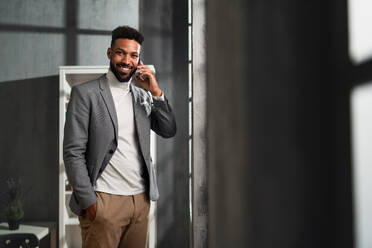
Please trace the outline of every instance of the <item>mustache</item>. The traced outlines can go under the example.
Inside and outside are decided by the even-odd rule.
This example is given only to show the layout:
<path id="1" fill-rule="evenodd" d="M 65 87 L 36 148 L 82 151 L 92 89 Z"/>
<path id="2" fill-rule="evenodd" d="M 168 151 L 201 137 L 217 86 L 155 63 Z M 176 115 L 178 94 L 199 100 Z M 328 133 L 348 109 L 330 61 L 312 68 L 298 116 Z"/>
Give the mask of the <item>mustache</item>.
<path id="1" fill-rule="evenodd" d="M 116 66 L 125 67 L 131 69 L 135 68 L 134 67 L 127 64 L 121 63 L 119 63 L 115 65 L 118 65 Z"/>

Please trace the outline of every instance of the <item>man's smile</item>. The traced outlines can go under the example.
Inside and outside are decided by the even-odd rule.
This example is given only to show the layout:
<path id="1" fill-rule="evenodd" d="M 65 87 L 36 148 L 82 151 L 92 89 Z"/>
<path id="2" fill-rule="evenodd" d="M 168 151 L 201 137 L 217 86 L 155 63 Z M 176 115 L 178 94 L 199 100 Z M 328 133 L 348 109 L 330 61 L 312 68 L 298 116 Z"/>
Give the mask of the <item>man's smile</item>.
<path id="1" fill-rule="evenodd" d="M 131 72 L 133 68 L 134 67 L 122 64 L 119 64 L 116 66 L 119 72 L 122 73 L 127 74 Z"/>

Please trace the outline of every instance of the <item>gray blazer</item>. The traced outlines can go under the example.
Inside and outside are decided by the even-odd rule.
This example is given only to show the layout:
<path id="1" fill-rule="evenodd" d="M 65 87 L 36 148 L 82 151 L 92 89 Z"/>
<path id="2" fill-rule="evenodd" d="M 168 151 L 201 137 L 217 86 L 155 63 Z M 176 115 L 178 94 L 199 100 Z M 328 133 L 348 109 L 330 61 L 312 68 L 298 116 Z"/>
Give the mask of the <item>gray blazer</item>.
<path id="1" fill-rule="evenodd" d="M 117 147 L 118 141 L 118 124 L 116 112 L 113 100 L 106 76 L 105 74 L 98 79 L 73 87 L 71 93 L 66 115 L 66 120 L 64 132 L 63 151 L 63 157 L 67 176 L 69 181 L 73 188 L 73 193 L 69 205 L 72 211 L 78 215 L 82 215 L 82 210 L 95 203 L 96 199 L 94 188 L 97 179 L 101 174 L 109 162 Z M 135 86 L 131 85 L 130 90 L 132 94 L 135 123 L 140 148 L 144 164 L 147 168 L 148 184 L 148 192 L 151 200 L 157 200 L 159 196 L 155 172 L 150 153 L 150 128 L 162 137 L 167 138 L 174 136 L 176 132 L 176 122 L 170 106 L 167 100 L 161 101 L 153 99 L 148 92 Z"/>

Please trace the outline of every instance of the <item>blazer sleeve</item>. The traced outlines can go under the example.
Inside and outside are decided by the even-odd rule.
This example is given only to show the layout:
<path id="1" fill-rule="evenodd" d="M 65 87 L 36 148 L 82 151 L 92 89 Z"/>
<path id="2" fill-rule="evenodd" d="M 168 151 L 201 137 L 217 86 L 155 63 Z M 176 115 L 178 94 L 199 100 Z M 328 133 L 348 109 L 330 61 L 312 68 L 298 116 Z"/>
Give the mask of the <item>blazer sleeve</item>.
<path id="1" fill-rule="evenodd" d="M 151 129 L 156 133 L 162 137 L 164 138 L 168 138 L 173 137 L 176 133 L 177 129 L 176 124 L 175 117 L 172 111 L 172 109 L 166 97 L 164 97 L 164 101 L 162 100 L 157 100 L 153 98 L 153 102 L 151 112 Z"/>
<path id="2" fill-rule="evenodd" d="M 67 110 L 66 117 L 66 121 L 64 130 L 63 153 L 63 157 L 67 176 L 70 183 L 72 185 L 75 196 L 81 209 L 84 209 L 96 202 L 96 197 L 93 186 L 90 180 L 87 168 L 85 155 L 87 148 L 90 110 L 90 103 L 86 91 L 84 96 L 81 88 L 77 86 L 72 88 L 70 99 Z"/>

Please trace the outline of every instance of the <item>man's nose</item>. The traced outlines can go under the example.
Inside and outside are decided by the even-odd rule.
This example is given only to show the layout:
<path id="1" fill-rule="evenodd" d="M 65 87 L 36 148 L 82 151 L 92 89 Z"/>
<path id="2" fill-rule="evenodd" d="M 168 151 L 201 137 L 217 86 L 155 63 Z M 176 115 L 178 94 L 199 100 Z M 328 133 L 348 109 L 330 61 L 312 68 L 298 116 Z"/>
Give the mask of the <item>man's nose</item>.
<path id="1" fill-rule="evenodd" d="M 130 62 L 130 57 L 128 55 L 124 55 L 122 59 L 122 63 L 129 64 Z"/>

